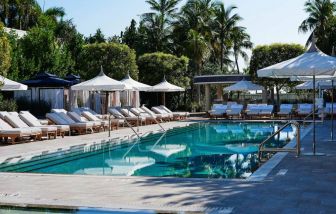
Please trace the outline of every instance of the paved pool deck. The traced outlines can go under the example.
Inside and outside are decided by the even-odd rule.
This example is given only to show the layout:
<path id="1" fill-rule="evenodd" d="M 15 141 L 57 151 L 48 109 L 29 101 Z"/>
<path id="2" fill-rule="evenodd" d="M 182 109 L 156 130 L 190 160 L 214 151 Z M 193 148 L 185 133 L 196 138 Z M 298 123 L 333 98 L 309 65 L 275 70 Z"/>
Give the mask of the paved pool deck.
<path id="1" fill-rule="evenodd" d="M 163 178 L 90 176 L 68 175 L 50 175 L 28 174 L 0 173 L 0 204 L 58 207 L 91 207 L 121 209 L 140 209 L 166 211 L 190 211 L 212 213 L 334 213 L 336 209 L 336 142 L 324 141 L 330 138 L 330 120 L 322 124 L 317 124 L 317 151 L 327 154 L 323 156 L 302 156 L 298 158 L 292 153 L 286 155 L 274 169 L 262 181 L 234 180 Z M 70 138 L 4 147 L 0 147 L 0 155 L 23 154 L 29 149 L 41 150 L 70 144 L 74 145 L 95 139 L 107 133 L 102 133 L 95 136 L 89 135 Z M 312 144 L 312 133 L 310 132 L 302 140 L 303 152 L 311 152 Z M 131 132 L 126 129 L 119 131 L 120 136 Z M 166 123 L 165 126 L 170 127 L 184 123 Z M 148 130 L 156 130 L 155 126 L 147 126 Z"/>

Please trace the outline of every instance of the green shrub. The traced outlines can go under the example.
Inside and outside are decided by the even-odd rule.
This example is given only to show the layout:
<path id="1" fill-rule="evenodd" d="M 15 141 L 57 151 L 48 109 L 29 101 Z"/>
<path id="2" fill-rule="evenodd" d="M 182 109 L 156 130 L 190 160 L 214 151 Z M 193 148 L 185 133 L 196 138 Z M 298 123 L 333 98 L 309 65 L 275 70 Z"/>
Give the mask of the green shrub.
<path id="1" fill-rule="evenodd" d="M 9 100 L 1 100 L 0 103 L 1 103 L 0 107 L 0 111 L 17 111 L 17 102 L 16 104 L 15 100 L 11 100 L 13 99 Z"/>

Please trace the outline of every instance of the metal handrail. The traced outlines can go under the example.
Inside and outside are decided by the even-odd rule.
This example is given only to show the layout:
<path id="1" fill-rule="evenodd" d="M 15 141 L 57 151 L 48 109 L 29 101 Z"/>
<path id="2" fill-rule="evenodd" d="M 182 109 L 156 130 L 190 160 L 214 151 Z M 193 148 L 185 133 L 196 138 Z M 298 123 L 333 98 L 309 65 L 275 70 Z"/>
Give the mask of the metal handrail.
<path id="1" fill-rule="evenodd" d="M 270 136 L 260 144 L 259 143 L 258 155 L 259 163 L 261 160 L 263 152 L 296 152 L 298 158 L 298 156 L 300 156 L 301 147 L 300 130 L 300 124 L 296 121 L 290 121 L 287 123 Z M 275 136 L 277 135 L 284 129 L 290 125 L 294 125 L 296 128 L 296 148 L 266 148 L 263 146 Z"/>
<path id="2" fill-rule="evenodd" d="M 135 131 L 131 124 L 126 120 L 128 119 L 124 119 L 124 121 L 128 127 L 132 129 L 132 131 L 136 134 L 138 138 L 140 138 L 139 134 Z M 111 135 L 111 119 L 112 115 L 109 111 L 109 138 Z"/>
<path id="3" fill-rule="evenodd" d="M 311 116 L 312 116 L 312 115 L 318 113 L 318 109 L 319 110 L 322 108 L 317 108 L 316 107 L 315 112 L 314 114 L 314 111 L 310 111 L 312 112 L 310 113 L 305 117 L 304 116 L 303 123 L 304 124 L 308 122 L 306 120 Z M 323 119 L 322 120 L 323 122 Z"/>
<path id="4" fill-rule="evenodd" d="M 166 131 L 162 126 L 156 119 L 154 116 L 147 114 L 149 113 L 144 112 L 140 112 L 138 116 L 139 118 L 141 115 L 142 114 L 149 115 L 156 123 L 164 132 Z"/>

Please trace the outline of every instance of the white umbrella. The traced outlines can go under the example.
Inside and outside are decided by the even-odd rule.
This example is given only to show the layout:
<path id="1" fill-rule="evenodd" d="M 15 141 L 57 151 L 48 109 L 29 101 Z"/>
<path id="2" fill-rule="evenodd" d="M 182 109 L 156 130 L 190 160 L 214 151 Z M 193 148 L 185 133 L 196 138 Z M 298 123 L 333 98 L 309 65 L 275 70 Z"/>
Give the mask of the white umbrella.
<path id="1" fill-rule="evenodd" d="M 224 91 L 240 91 L 244 92 L 251 91 L 264 90 L 264 88 L 263 86 L 252 83 L 251 81 L 242 80 L 232 85 L 225 88 L 224 87 Z"/>
<path id="2" fill-rule="evenodd" d="M 313 82 L 315 85 L 315 76 L 326 75 L 334 76 L 336 71 L 336 58 L 329 56 L 325 54 L 317 48 L 315 42 L 314 38 L 312 44 L 308 51 L 301 55 L 292 59 L 287 60 L 265 68 L 261 69 L 257 71 L 258 77 L 284 78 L 289 78 L 295 76 L 313 76 Z M 313 154 L 316 155 L 316 141 L 315 130 L 316 132 L 315 123 L 315 113 L 316 109 L 315 106 L 315 91 L 313 94 L 313 103 L 314 101 L 313 110 Z M 315 86 L 312 87 L 315 88 Z"/>
<path id="3" fill-rule="evenodd" d="M 128 73 L 125 78 L 120 81 L 121 82 L 126 84 L 132 87 L 133 87 L 134 90 L 141 91 L 147 91 L 151 89 L 153 87 L 146 84 L 144 84 L 135 80 L 130 77 L 129 73 Z"/>
<path id="4" fill-rule="evenodd" d="M 174 85 L 168 82 L 164 77 L 163 81 L 160 83 L 154 86 L 149 90 L 152 92 L 163 92 L 163 105 L 165 105 L 165 93 L 168 92 L 178 92 L 185 91 L 185 89 L 181 87 Z"/>
<path id="5" fill-rule="evenodd" d="M 4 77 L 0 75 L 0 90 L 3 91 L 12 91 L 23 90 L 27 90 L 28 86 L 11 80 Z"/>
<path id="6" fill-rule="evenodd" d="M 94 78 L 78 84 L 72 86 L 71 89 L 72 90 L 94 91 L 105 91 L 106 93 L 106 112 L 108 108 L 108 98 L 109 92 L 114 91 L 130 90 L 134 89 L 130 86 L 126 84 L 119 81 L 113 79 L 105 75 L 103 71 L 103 69 L 101 66 L 101 70 L 98 76 L 94 77 Z"/>
<path id="7" fill-rule="evenodd" d="M 332 81 L 328 80 L 318 80 L 320 81 L 316 81 L 315 86 L 315 90 L 316 88 L 325 89 L 331 89 L 332 87 Z M 295 85 L 295 89 L 300 90 L 309 90 L 313 89 L 314 82 L 312 81 L 307 81 L 305 82 L 300 84 L 296 86 Z"/>
<path id="8" fill-rule="evenodd" d="M 130 90 L 133 88 L 132 87 L 126 84 L 119 81 L 113 79 L 105 75 L 102 68 L 101 67 L 101 71 L 98 76 L 94 77 L 94 78 L 81 83 L 75 85 L 71 87 L 71 90 L 75 90 L 94 91 L 113 91 Z"/>
<path id="9" fill-rule="evenodd" d="M 253 83 L 250 81 L 248 81 L 242 80 L 228 87 L 224 88 L 225 91 L 251 91 L 264 90 L 264 87 Z"/>

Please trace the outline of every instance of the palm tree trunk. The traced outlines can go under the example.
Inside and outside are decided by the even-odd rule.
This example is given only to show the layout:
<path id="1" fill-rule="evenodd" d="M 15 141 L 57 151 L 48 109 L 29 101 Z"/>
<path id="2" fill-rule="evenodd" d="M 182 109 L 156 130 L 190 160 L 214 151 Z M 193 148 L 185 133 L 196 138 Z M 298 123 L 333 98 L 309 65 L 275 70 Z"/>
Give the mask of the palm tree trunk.
<path id="1" fill-rule="evenodd" d="M 237 73 L 240 74 L 239 64 L 238 61 L 238 57 L 236 53 L 235 56 L 235 62 L 237 69 Z"/>
<path id="2" fill-rule="evenodd" d="M 223 60 L 224 62 L 223 56 L 224 42 L 222 37 L 221 39 L 221 43 L 220 58 L 220 68 L 222 72 L 223 70 Z"/>

